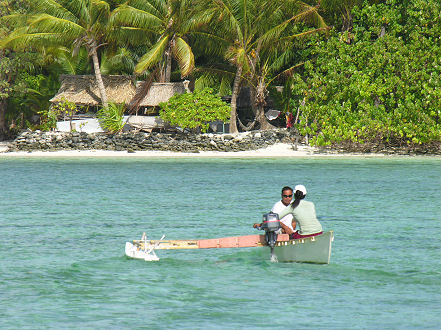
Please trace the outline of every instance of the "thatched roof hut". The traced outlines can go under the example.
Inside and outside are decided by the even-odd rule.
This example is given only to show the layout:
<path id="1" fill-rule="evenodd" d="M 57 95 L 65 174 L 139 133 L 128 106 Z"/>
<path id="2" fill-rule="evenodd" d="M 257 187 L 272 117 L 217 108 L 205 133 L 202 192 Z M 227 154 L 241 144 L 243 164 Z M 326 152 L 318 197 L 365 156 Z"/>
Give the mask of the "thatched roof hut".
<path id="1" fill-rule="evenodd" d="M 101 100 L 95 76 L 93 75 L 61 75 L 60 78 L 61 86 L 58 92 L 49 102 L 57 103 L 65 99 L 78 105 L 91 106 L 96 106 L 100 104 Z M 128 104 L 135 94 L 135 82 L 133 78 L 129 76 L 115 75 L 102 75 L 103 81 L 109 102 L 113 102 L 119 104 L 124 103 Z"/>
<path id="2" fill-rule="evenodd" d="M 95 75 L 60 75 L 61 86 L 58 92 L 49 102 L 56 103 L 61 102 L 63 98 L 78 105 L 91 106 L 98 106 L 101 102 L 100 95 L 96 81 Z M 142 81 L 135 82 L 132 76 L 112 75 L 107 76 L 103 75 L 103 81 L 109 102 L 130 104 L 136 93 L 142 92 Z M 139 107 L 154 107 L 159 105 L 159 103 L 166 101 L 175 94 L 180 94 L 190 92 L 189 87 L 189 81 L 165 83 L 153 83 L 150 88 L 147 94 L 140 102 Z"/>
<path id="3" fill-rule="evenodd" d="M 169 100 L 173 95 L 177 94 L 190 93 L 189 85 L 189 81 L 188 80 L 180 82 L 162 83 L 156 82 L 152 84 L 146 96 L 142 100 L 139 105 L 141 107 L 151 107 L 158 106 L 161 102 L 165 102 Z M 137 93 L 142 87 L 142 83 L 140 80 L 136 85 Z"/>

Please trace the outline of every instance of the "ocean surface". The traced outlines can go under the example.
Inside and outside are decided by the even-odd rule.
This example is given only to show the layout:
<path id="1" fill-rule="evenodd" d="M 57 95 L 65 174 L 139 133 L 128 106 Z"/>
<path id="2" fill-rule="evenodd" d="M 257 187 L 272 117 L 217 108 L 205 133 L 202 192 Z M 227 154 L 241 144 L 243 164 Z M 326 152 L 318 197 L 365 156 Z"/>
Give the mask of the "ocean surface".
<path id="1" fill-rule="evenodd" d="M 378 329 L 441 329 L 441 158 L 366 158 L 232 159 L 22 158 L 0 159 L 0 329 L 88 328 L 205 329 L 297 329 L 301 328 Z M 318 216 L 325 230 L 333 230 L 335 234 L 330 265 L 270 262 L 270 252 L 262 248 L 158 251 L 159 263 L 126 258 L 124 254 L 125 242 L 140 238 L 145 231 L 150 239 L 159 239 L 164 233 L 168 239 L 210 238 L 260 233 L 252 228 L 280 197 L 281 186 L 303 184 L 309 189 L 307 199 L 315 203 Z"/>

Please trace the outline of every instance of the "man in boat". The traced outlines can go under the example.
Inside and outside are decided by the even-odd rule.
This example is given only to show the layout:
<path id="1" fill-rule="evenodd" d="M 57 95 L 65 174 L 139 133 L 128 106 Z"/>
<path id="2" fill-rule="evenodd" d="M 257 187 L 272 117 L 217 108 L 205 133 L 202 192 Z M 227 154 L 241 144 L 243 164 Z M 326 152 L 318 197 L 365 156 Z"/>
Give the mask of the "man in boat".
<path id="1" fill-rule="evenodd" d="M 282 188 L 281 195 L 281 200 L 275 203 L 271 211 L 271 212 L 279 214 L 292 202 L 293 194 L 293 190 L 290 186 L 286 186 Z M 296 227 L 296 222 L 293 218 L 293 214 L 288 214 L 279 220 L 282 227 L 276 234 L 285 233 L 290 235 L 293 234 Z M 260 227 L 261 224 L 254 224 L 253 227 L 256 228 Z"/>
<path id="2" fill-rule="evenodd" d="M 293 190 L 290 186 L 286 186 L 282 188 L 281 196 L 281 200 L 275 203 L 271 211 L 271 212 L 279 214 L 292 202 L 293 196 Z M 296 227 L 296 222 L 293 218 L 293 214 L 288 214 L 280 219 L 281 224 L 282 228 L 279 233 L 293 234 Z"/>
<path id="3" fill-rule="evenodd" d="M 289 214 L 293 215 L 293 220 L 298 224 L 300 229 L 290 234 L 290 239 L 296 239 L 306 237 L 315 236 L 319 235 L 323 233 L 321 225 L 316 216 L 315 206 L 312 202 L 303 200 L 307 193 L 305 186 L 301 185 L 297 185 L 294 189 L 294 201 L 287 207 L 279 213 L 279 218 L 282 218 Z"/>

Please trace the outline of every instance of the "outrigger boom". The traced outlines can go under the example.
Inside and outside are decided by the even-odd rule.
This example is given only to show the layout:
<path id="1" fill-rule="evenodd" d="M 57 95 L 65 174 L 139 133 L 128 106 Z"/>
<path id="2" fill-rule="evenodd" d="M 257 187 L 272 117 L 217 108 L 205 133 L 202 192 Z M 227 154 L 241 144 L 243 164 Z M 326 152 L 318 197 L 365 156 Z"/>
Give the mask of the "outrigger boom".
<path id="1" fill-rule="evenodd" d="M 155 246 L 155 250 L 184 249 L 196 249 L 219 248 L 230 248 L 253 247 L 266 246 L 265 235 L 249 235 L 245 236 L 241 236 L 218 238 L 212 239 L 190 240 L 147 240 L 143 239 L 139 240 L 134 240 L 133 244 L 138 246 L 143 250 L 145 244 L 148 247 Z M 286 234 L 279 234 L 277 241 L 280 242 L 288 241 L 290 237 Z"/>

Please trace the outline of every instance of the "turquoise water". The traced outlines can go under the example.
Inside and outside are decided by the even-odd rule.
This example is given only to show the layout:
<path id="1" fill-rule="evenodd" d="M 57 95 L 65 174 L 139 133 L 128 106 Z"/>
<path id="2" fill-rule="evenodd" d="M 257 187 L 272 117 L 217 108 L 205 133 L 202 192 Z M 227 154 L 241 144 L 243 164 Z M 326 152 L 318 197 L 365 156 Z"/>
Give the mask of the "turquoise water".
<path id="1" fill-rule="evenodd" d="M 440 328 L 441 294 L 441 192 L 441 159 L 287 159 L 283 160 L 179 159 L 32 159 L 0 159 L 1 188 L 0 216 L 0 328 L 188 328 L 195 329 L 218 328 L 252 329 L 260 328 Z M 315 202 L 319 218 L 325 230 L 335 230 L 335 240 L 330 265 L 270 263 L 269 253 L 252 248 L 184 251 L 158 251 L 160 261 L 155 263 L 129 259 L 124 256 L 124 242 L 139 238 L 144 230 L 153 239 L 165 234 L 168 239 L 209 238 L 258 233 L 250 226 L 279 199 L 281 186 L 306 184 L 309 199 Z"/>

